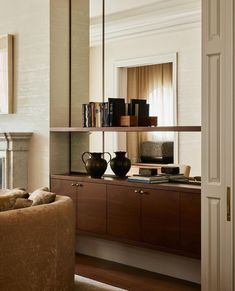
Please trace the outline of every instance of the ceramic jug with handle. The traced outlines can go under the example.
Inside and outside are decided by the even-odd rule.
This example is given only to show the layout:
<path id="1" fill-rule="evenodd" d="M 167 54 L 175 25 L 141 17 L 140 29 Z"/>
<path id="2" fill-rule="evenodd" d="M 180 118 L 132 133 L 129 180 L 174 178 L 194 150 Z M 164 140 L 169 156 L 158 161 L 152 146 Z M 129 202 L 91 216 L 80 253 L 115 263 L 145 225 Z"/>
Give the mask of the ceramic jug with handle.
<path id="1" fill-rule="evenodd" d="M 111 158 L 111 155 L 107 152 L 102 153 L 100 152 L 84 152 L 82 155 L 82 160 L 85 166 L 87 173 L 93 178 L 101 178 L 105 172 L 107 168 L 107 164 L 108 164 Z M 110 157 L 109 161 L 107 162 L 104 158 L 104 154 L 108 154 Z M 86 155 L 90 156 L 86 159 L 85 160 L 85 155 Z"/>

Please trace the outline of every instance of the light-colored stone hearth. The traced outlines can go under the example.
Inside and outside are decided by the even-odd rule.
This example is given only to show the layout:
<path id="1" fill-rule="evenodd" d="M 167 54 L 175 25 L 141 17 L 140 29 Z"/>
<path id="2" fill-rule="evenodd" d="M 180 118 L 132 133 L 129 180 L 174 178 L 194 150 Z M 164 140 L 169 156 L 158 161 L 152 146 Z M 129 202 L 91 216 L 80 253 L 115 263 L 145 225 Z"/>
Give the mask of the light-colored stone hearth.
<path id="1" fill-rule="evenodd" d="M 31 132 L 5 132 L 7 133 L 0 132 L 0 158 L 3 158 L 3 176 L 2 187 L 5 188 L 23 187 L 27 188 L 28 180 L 28 155 L 29 145 L 30 139 L 33 133 Z"/>

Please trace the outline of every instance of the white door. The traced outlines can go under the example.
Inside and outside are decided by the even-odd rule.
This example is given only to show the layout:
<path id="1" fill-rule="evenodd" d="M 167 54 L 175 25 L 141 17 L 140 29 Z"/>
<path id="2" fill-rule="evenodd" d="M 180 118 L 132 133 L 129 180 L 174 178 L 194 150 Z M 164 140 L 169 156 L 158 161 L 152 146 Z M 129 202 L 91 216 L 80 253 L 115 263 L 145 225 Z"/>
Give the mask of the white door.
<path id="1" fill-rule="evenodd" d="M 203 84 L 202 105 L 202 203 L 202 291 L 230 291 L 234 290 L 233 281 L 234 274 L 233 263 L 233 215 L 232 198 L 234 193 L 233 176 L 233 158 L 234 160 L 233 147 L 234 130 L 233 121 L 233 37 L 234 0 L 202 0 L 202 9 L 203 13 L 202 17 L 203 49 L 203 67 L 202 80 Z"/>

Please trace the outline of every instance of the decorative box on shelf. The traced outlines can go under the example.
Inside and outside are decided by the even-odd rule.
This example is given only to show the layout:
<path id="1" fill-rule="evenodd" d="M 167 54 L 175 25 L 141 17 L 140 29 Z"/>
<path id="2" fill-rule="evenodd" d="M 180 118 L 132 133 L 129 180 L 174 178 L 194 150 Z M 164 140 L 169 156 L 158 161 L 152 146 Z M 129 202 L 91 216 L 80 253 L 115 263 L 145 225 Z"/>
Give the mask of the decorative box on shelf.
<path id="1" fill-rule="evenodd" d="M 127 126 L 125 127 L 134 126 L 157 126 L 157 116 L 140 117 L 136 116 L 128 115 L 130 116 L 121 116 L 120 119 L 120 126 Z"/>
<path id="2" fill-rule="evenodd" d="M 137 116 L 133 116 L 129 115 L 130 116 L 121 116 L 120 119 L 120 126 L 127 126 L 125 127 L 134 126 L 138 126 L 138 118 Z"/>
<path id="3" fill-rule="evenodd" d="M 138 119 L 138 126 L 157 126 L 157 116 L 151 116 L 143 117 L 139 116 Z"/>

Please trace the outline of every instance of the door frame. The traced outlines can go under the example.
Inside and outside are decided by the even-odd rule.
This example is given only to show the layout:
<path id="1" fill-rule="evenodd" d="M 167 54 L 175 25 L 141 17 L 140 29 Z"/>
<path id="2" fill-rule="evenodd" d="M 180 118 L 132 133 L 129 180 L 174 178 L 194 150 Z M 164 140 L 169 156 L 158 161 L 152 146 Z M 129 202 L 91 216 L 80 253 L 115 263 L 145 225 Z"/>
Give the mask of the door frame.
<path id="1" fill-rule="evenodd" d="M 202 54 L 202 122 L 202 291 L 233 291 L 235 286 L 234 269 L 235 254 L 234 250 L 235 246 L 235 228 L 234 221 L 235 217 L 234 213 L 235 205 L 234 197 L 235 161 L 235 121 L 234 117 L 235 109 L 234 99 L 235 65 L 234 59 L 235 37 L 234 24 L 235 26 L 235 0 L 228 0 L 224 1 L 220 0 L 213 1 L 209 0 L 202 0 Z M 231 209 L 231 216 L 228 214 Z"/>

